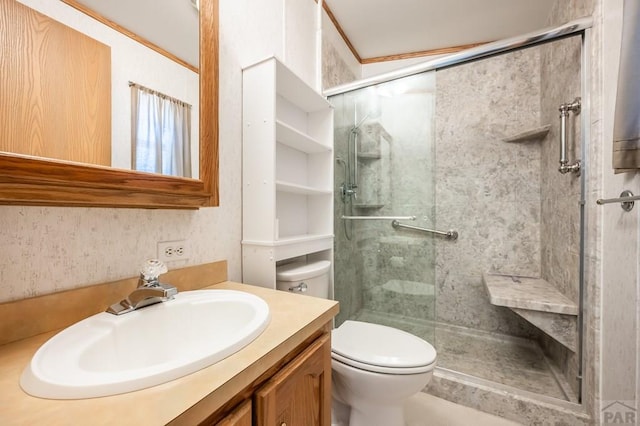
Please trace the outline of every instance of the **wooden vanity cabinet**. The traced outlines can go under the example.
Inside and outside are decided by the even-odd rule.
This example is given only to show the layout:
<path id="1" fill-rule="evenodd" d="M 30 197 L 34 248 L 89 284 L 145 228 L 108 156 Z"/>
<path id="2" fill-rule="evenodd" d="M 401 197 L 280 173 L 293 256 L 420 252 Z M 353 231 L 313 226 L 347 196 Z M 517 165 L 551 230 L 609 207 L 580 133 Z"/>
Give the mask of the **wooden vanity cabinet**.
<path id="1" fill-rule="evenodd" d="M 247 400 L 227 415 L 220 421 L 216 423 L 216 426 L 252 426 L 252 405 L 250 400 Z"/>
<path id="2" fill-rule="evenodd" d="M 330 334 L 325 332 L 266 380 L 252 390 L 248 389 L 244 400 L 233 410 L 217 421 L 205 423 L 220 426 L 331 426 L 331 349 Z"/>
<path id="3" fill-rule="evenodd" d="M 255 426 L 330 426 L 331 408 L 331 349 L 329 335 L 325 334 L 314 342 L 298 356 L 266 382 L 254 395 Z"/>

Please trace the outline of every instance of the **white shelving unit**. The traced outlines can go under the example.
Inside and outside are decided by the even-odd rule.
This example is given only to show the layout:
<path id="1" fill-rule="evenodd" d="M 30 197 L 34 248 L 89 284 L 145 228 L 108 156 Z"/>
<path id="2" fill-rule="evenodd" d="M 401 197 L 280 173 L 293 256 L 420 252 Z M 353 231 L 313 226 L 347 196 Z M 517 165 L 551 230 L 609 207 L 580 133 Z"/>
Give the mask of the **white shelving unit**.
<path id="1" fill-rule="evenodd" d="M 333 234 L 333 109 L 326 99 L 309 86 L 276 58 L 270 58 L 243 69 L 243 282 L 275 289 L 275 263 L 305 256 L 311 260 L 332 260 Z"/>

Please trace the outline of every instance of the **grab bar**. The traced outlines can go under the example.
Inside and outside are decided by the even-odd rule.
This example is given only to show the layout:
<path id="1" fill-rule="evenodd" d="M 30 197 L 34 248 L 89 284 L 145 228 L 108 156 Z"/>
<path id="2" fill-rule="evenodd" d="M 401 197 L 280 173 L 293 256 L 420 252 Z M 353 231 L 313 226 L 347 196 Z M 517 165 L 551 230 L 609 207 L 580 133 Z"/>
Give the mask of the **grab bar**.
<path id="1" fill-rule="evenodd" d="M 433 230 L 425 228 L 410 225 L 402 224 L 396 220 L 393 220 L 392 223 L 393 228 L 403 228 L 415 230 L 434 234 L 443 236 L 447 239 L 452 240 L 457 240 L 458 236 L 459 236 L 458 232 L 454 230 L 444 231 Z"/>
<path id="2" fill-rule="evenodd" d="M 417 216 L 346 216 L 342 215 L 341 219 L 350 220 L 415 220 Z"/>
<path id="3" fill-rule="evenodd" d="M 571 172 L 578 174 L 580 174 L 581 164 L 579 159 L 570 165 L 567 156 L 567 140 L 568 136 L 567 121 L 570 111 L 575 114 L 579 114 L 581 110 L 581 98 L 577 97 L 572 103 L 564 103 L 559 106 L 560 118 L 560 157 L 559 161 L 560 165 L 558 169 L 560 173 L 565 174 Z"/>
<path id="4" fill-rule="evenodd" d="M 634 201 L 640 200 L 640 196 L 635 196 L 630 190 L 625 190 L 619 195 L 621 196 L 617 198 L 605 199 L 599 199 L 595 201 L 599 205 L 614 203 L 621 203 L 622 209 L 628 212 L 632 210 L 634 206 Z"/>

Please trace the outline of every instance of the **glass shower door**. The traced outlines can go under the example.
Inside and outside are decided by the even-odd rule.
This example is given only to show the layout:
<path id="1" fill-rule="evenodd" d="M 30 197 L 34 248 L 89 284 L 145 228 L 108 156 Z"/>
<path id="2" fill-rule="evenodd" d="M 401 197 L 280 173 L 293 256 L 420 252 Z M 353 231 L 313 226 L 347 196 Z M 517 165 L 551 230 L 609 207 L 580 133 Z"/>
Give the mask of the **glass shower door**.
<path id="1" fill-rule="evenodd" d="M 394 220 L 401 224 L 434 229 L 435 193 L 434 173 L 435 163 L 435 72 L 430 72 L 334 96 L 329 99 L 335 108 L 335 253 L 334 297 L 341 303 L 341 311 L 336 320 L 336 327 L 349 318 L 396 327 L 433 342 L 435 311 L 435 252 L 434 237 L 422 231 L 393 226 Z"/>

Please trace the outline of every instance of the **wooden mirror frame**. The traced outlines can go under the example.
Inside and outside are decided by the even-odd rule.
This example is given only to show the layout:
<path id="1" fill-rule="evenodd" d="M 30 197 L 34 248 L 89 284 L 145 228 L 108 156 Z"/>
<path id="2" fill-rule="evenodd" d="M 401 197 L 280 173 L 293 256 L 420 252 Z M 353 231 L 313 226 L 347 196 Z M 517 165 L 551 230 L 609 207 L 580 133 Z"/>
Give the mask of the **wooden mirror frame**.
<path id="1" fill-rule="evenodd" d="M 199 180 L 105 167 L 30 157 L 18 154 L 0 153 L 0 204 L 23 205 L 165 208 L 195 208 L 219 205 L 218 174 L 218 17 L 218 0 L 200 0 L 199 24 L 200 28 L 200 107 Z"/>

